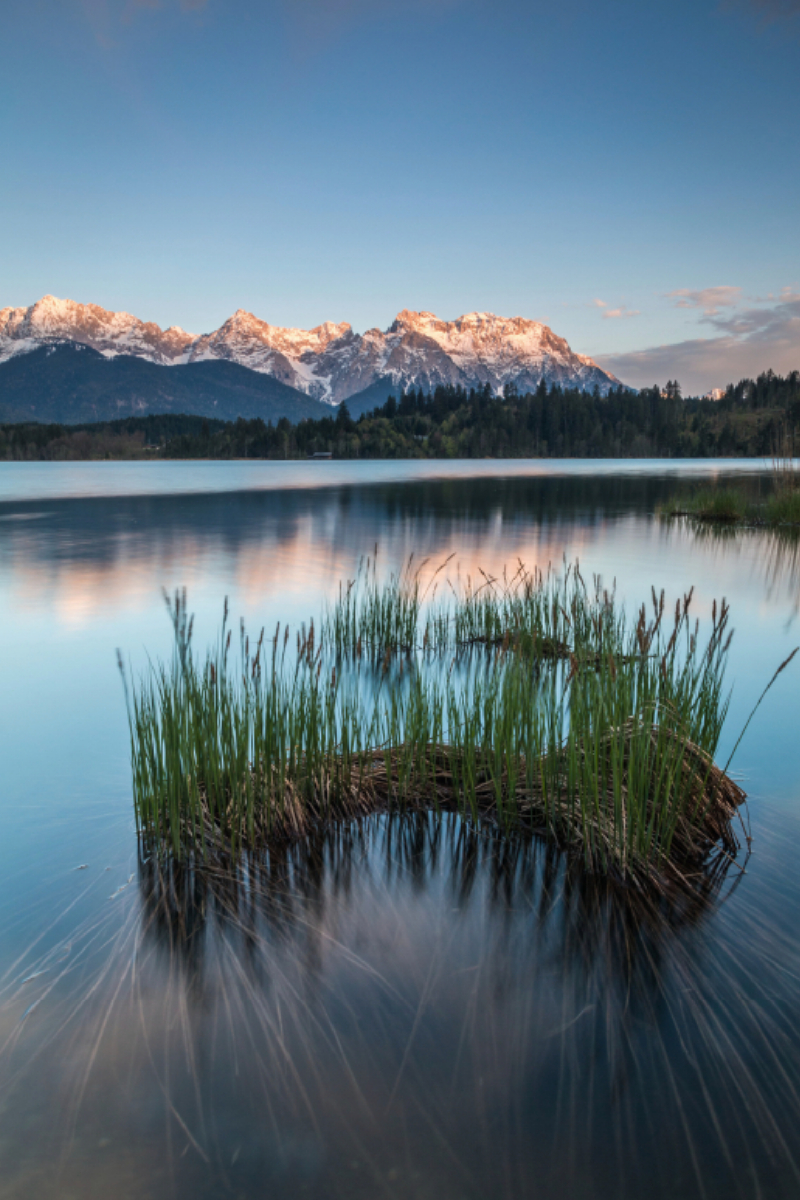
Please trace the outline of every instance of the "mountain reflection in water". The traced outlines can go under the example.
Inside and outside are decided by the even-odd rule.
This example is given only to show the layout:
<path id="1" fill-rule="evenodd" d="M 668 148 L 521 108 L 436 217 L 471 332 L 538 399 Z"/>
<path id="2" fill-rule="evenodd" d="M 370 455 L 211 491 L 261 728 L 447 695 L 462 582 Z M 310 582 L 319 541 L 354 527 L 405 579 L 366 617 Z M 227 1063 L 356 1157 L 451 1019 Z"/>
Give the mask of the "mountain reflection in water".
<path id="1" fill-rule="evenodd" d="M 9 604 L 47 606 L 67 625 L 87 622 L 117 609 L 132 614 L 150 606 L 154 587 L 188 586 L 191 600 L 211 577 L 218 581 L 218 591 L 234 593 L 245 607 L 281 600 L 276 619 L 287 619 L 287 604 L 302 603 L 304 618 L 312 612 L 306 597 L 352 574 L 359 558 L 379 544 L 383 564 L 396 567 L 412 554 L 430 559 L 430 571 L 453 554 L 463 575 L 483 570 L 497 575 L 521 558 L 529 568 L 598 552 L 608 562 L 607 574 L 621 574 L 640 549 L 641 529 L 632 538 L 630 525 L 675 492 L 676 480 L 659 475 L 617 476 L 579 474 L 553 478 L 454 479 L 303 490 L 76 499 L 0 503 L 0 564 L 10 568 Z M 763 550 L 752 545 L 753 531 L 698 531 L 676 524 L 655 524 L 648 534 L 647 557 L 660 562 L 662 545 L 678 546 L 702 577 L 708 570 L 707 556 L 695 553 L 698 539 L 732 538 L 730 561 L 749 574 L 756 566 L 762 576 Z M 759 535 L 771 539 L 771 573 L 776 586 L 800 591 L 797 573 L 797 537 L 776 533 Z M 643 580 L 644 590 L 666 581 L 651 575 Z M 746 483 L 755 493 L 757 476 Z"/>
<path id="2" fill-rule="evenodd" d="M 628 475 L 563 464 L 563 475 L 378 481 L 350 463 L 351 481 L 309 490 L 235 491 L 238 467 L 218 464 L 216 493 L 180 494 L 181 469 L 163 468 L 173 493 L 62 499 L 37 491 L 0 502 L 0 637 L 4 831 L 0 850 L 0 1200 L 161 1200 L 281 1197 L 467 1200 L 529 1196 L 550 1200 L 787 1198 L 799 1195 L 800 1029 L 797 677 L 787 670 L 750 727 L 733 765 L 748 793 L 754 840 L 746 877 L 730 870 L 722 891 L 691 912 L 656 913 L 591 887 L 542 844 L 474 833 L 455 818 L 375 818 L 246 868 L 238 882 L 191 872 L 164 878 L 138 849 L 132 814 L 128 735 L 114 649 L 130 650 L 134 669 L 171 646 L 160 589 L 187 586 L 201 648 L 218 630 L 224 596 L 252 630 L 309 620 L 376 545 L 383 570 L 399 569 L 411 553 L 431 571 L 449 555 L 461 575 L 580 557 L 584 576 L 599 572 L 632 607 L 664 585 L 669 603 L 693 586 L 699 616 L 724 594 L 732 606 L 731 713 L 719 757 L 724 762 L 759 692 L 798 640 L 798 539 L 756 531 L 705 532 L 652 516 L 677 485 L 654 465 Z M 726 463 L 706 468 L 722 480 Z"/>

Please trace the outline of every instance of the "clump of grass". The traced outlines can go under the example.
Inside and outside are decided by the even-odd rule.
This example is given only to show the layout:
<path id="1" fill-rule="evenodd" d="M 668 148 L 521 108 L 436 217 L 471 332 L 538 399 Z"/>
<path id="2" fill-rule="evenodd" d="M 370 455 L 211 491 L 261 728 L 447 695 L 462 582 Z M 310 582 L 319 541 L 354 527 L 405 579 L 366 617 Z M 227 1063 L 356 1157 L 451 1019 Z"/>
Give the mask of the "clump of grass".
<path id="1" fill-rule="evenodd" d="M 746 522 L 753 525 L 786 526 L 800 525 L 800 470 L 795 454 L 794 435 L 785 430 L 778 439 L 772 457 L 772 491 L 764 502 L 754 504 L 740 488 L 732 487 L 707 489 L 696 492 L 689 497 L 675 496 L 659 507 L 657 514 L 663 518 L 687 517 L 702 522 L 716 522 L 727 524 Z"/>
<path id="2" fill-rule="evenodd" d="M 596 580 L 594 599 L 590 602 L 577 565 L 566 564 L 563 574 L 535 569 L 531 574 L 520 561 L 512 576 L 492 577 L 480 571 L 478 582 L 468 578 L 458 593 L 450 586 L 437 595 L 437 579 L 450 560 L 441 565 L 424 591 L 420 588 L 419 569 L 413 573 L 411 560 L 399 575 L 392 575 L 384 585 L 378 581 L 373 560 L 360 567 L 355 579 L 340 587 L 338 599 L 324 617 L 323 634 L 338 655 L 360 657 L 369 651 L 383 659 L 397 652 L 449 653 L 478 648 L 514 653 L 545 662 L 565 661 L 572 655 L 594 661 L 605 640 L 612 646 L 617 633 L 607 625 L 614 612 L 613 597 L 603 593 Z"/>
<path id="3" fill-rule="evenodd" d="M 773 525 L 800 525 L 800 469 L 794 455 L 795 449 L 795 436 L 785 429 L 777 442 L 772 461 L 772 472 L 775 492 L 768 498 L 765 508 L 766 520 Z"/>
<path id="4" fill-rule="evenodd" d="M 481 582 L 475 587 L 468 578 L 464 592 L 457 597 L 449 626 L 455 645 L 459 647 L 484 646 L 518 651 L 527 656 L 548 661 L 564 660 L 577 651 L 582 627 L 581 616 L 588 616 L 585 589 L 575 590 L 572 586 L 572 567 L 568 565 L 562 579 L 549 570 L 545 575 L 537 569 L 531 575 L 520 562 L 512 577 L 491 577 L 481 571 Z"/>
<path id="5" fill-rule="evenodd" d="M 787 490 L 777 492 L 768 498 L 765 507 L 765 515 L 767 522 L 771 525 L 800 525 L 800 490 Z"/>
<path id="6" fill-rule="evenodd" d="M 421 603 L 419 576 L 411 574 L 411 560 L 403 572 L 381 585 L 377 576 L 376 557 L 361 564 L 356 578 L 340 588 L 337 602 L 324 618 L 323 632 L 339 655 L 351 650 L 360 656 L 363 651 L 380 656 L 390 653 L 410 652 L 416 648 L 418 626 Z"/>
<path id="7" fill-rule="evenodd" d="M 423 591 L 420 575 L 428 560 L 423 560 L 415 568 L 413 554 L 399 573 L 390 575 L 387 581 L 381 581 L 377 573 L 377 545 L 374 555 L 361 562 L 355 578 L 340 586 L 337 600 L 324 614 L 322 628 L 325 639 L 338 655 L 370 656 L 374 658 L 411 653 L 420 648 L 420 621 L 425 599 L 431 594 L 435 595 L 437 578 L 450 561 L 449 557 L 440 566 L 427 586 Z M 429 619 L 424 639 L 441 640 L 442 636 L 435 614 Z"/>
<path id="8" fill-rule="evenodd" d="M 772 457 L 772 473 L 775 491 L 779 493 L 792 493 L 800 491 L 800 468 L 796 454 L 796 440 L 794 431 L 784 428 L 779 435 L 774 447 Z"/>
<path id="9" fill-rule="evenodd" d="M 688 497 L 676 497 L 669 500 L 659 510 L 661 516 L 668 517 L 689 517 L 704 521 L 734 522 L 743 520 L 747 516 L 749 507 L 745 497 L 735 488 L 713 488 L 701 490 Z"/>
<path id="10" fill-rule="evenodd" d="M 137 825 L 144 836 L 174 857 L 235 860 L 242 849 L 291 841 L 333 823 L 376 811 L 452 810 L 477 823 L 535 830 L 565 849 L 591 872 L 645 885 L 679 882 L 690 887 L 737 853 L 733 819 L 745 795 L 713 761 L 728 706 L 723 680 L 730 639 L 728 607 L 714 607 L 711 630 L 704 644 L 690 618 L 691 592 L 665 622 L 663 592 L 630 623 L 607 592 L 589 590 L 576 569 L 560 581 L 536 576 L 521 594 L 540 620 L 557 596 L 567 603 L 556 617 L 573 638 L 568 660 L 542 673 L 507 643 L 488 656 L 469 657 L 457 670 L 420 651 L 403 675 L 369 675 L 358 656 L 343 659 L 307 632 L 290 657 L 288 630 L 251 645 L 243 628 L 234 662 L 226 614 L 219 640 L 204 658 L 195 659 L 185 598 L 177 595 L 169 605 L 176 635 L 172 662 L 159 664 L 127 691 Z M 507 627 L 506 595 L 487 588 L 480 602 L 480 628 Z M 475 593 L 467 592 L 454 603 L 475 615 Z M 383 611 L 377 589 L 367 615 Z M 396 583 L 389 581 L 387 603 L 395 606 Z"/>

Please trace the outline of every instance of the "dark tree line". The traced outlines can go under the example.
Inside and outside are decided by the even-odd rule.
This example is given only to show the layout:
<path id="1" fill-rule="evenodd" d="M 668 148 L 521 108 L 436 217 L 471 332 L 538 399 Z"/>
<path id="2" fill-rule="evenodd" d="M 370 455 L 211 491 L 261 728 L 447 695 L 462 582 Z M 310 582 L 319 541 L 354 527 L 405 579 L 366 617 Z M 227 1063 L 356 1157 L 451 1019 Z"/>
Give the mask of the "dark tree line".
<path id="1" fill-rule="evenodd" d="M 330 453 L 339 458 L 526 457 L 694 457 L 769 455 L 787 433 L 800 432 L 800 371 L 783 378 L 770 372 L 729 387 L 721 399 L 683 398 L 676 382 L 635 392 L 619 387 L 604 396 L 540 384 L 535 391 L 520 394 L 513 386 L 497 397 L 488 385 L 479 390 L 440 386 L 430 393 L 412 389 L 354 420 L 344 404 L 321 419 L 305 419 L 294 425 L 284 417 L 275 424 L 258 419 L 223 422 L 187 416 L 133 418 L 99 425 L 68 426 L 0 425 L 0 459 L 136 457 L 189 458 L 302 458 L 315 453 Z"/>

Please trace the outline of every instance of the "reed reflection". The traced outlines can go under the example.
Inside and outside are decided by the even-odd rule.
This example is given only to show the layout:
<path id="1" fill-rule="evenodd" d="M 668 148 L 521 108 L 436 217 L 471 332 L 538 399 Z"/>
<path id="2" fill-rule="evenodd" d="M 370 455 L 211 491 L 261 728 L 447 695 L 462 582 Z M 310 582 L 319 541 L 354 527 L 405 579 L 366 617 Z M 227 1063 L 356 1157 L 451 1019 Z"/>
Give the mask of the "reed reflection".
<path id="1" fill-rule="evenodd" d="M 142 934 L 140 974 L 156 969 L 174 1012 L 185 1004 L 192 1040 L 226 1042 L 225 1061 L 207 1062 L 197 1099 L 210 1126 L 220 1073 L 231 1070 L 232 1045 L 260 1060 L 270 1107 L 301 1109 L 308 1121 L 322 1124 L 325 1145 L 340 1139 L 352 1155 L 368 1140 L 379 1164 L 396 1154 L 395 1121 L 421 1125 L 420 1150 L 434 1137 L 443 1143 L 473 1183 L 463 1195 L 517 1195 L 538 1154 L 556 1173 L 544 1196 L 575 1184 L 570 1148 L 579 1142 L 599 1172 L 610 1170 L 613 1146 L 633 1177 L 643 1168 L 635 1151 L 644 1123 L 662 1120 L 674 1099 L 656 1086 L 665 1074 L 694 1077 L 701 1060 L 719 1048 L 698 1034 L 716 977 L 703 932 L 726 893 L 724 871 L 710 881 L 705 895 L 653 906 L 609 886 L 599 887 L 562 854 L 535 838 L 514 838 L 470 827 L 455 816 L 414 815 L 370 817 L 267 855 L 250 856 L 237 874 L 161 862 L 145 852 L 139 863 Z M 712 1130 L 722 1101 L 716 1088 L 695 1113 L 696 1128 Z M 764 1084 L 738 1062 L 739 1084 L 756 1098 Z M 206 1017 L 225 1010 L 226 1035 L 211 1037 Z M 684 1157 L 688 1148 L 673 1123 L 666 1140 Z M 175 1030 L 171 1079 L 176 1079 L 175 1050 L 190 1039 Z M 736 1026 L 745 1015 L 728 1012 L 725 1018 Z M 497 1181 L 498 1165 L 509 1183 Z"/>
<path id="2" fill-rule="evenodd" d="M 160 862 L 143 848 L 131 887 L 44 960 L 27 963 L 1 1021 L 14 1035 L 13 1063 L 4 1056 L 4 1103 L 10 1086 L 46 1120 L 64 1168 L 58 1183 L 27 1175 L 28 1194 L 62 1195 L 70 1179 L 83 1195 L 101 1195 L 104 1163 L 81 1153 L 106 1138 L 118 1147 L 113 1176 L 130 1181 L 124 1195 L 181 1196 L 286 1196 L 517 1197 L 535 1177 L 540 1196 L 674 1196 L 678 1175 L 685 1195 L 696 1195 L 702 1177 L 709 1197 L 747 1196 L 754 1179 L 763 1194 L 782 1195 L 780 1178 L 797 1169 L 790 1150 L 800 1079 L 792 998 L 781 977 L 786 960 L 755 913 L 736 905 L 736 938 L 720 924 L 740 872 L 718 877 L 689 905 L 645 905 L 620 888 L 599 888 L 550 844 L 469 826 L 457 816 L 374 816 L 243 862 L 239 873 Z M 43 1097 L 25 1088 L 26 1066 L 58 1051 L 58 1086 Z M 32 1117 L 25 1107 L 6 1104 L 8 1131 Z M 761 957 L 740 954 L 737 943 L 761 947 Z M 34 1023 L 23 1014 L 41 996 Z"/>
<path id="3" fill-rule="evenodd" d="M 375 817 L 247 864 L 239 875 L 163 867 L 147 855 L 127 866 L 135 839 L 130 821 L 120 822 L 91 854 L 73 840 L 66 863 L 88 893 L 79 910 L 51 858 L 37 863 L 49 916 L 6 900 L 31 948 L 4 968 L 0 1009 L 0 1145 L 4 1198 L 260 1198 L 478 1200 L 535 1195 L 537 1200 L 789 1198 L 800 1193 L 796 1147 L 800 1108 L 793 818 L 757 793 L 766 754 L 762 746 L 752 775 L 757 817 L 755 871 L 722 870 L 689 905 L 637 906 L 624 892 L 601 891 L 543 843 L 479 832 L 450 816 Z M 386 569 L 402 567 L 412 549 L 435 567 L 454 550 L 465 574 L 561 560 L 565 544 L 638 598 L 640 581 L 626 578 L 641 561 L 644 586 L 687 580 L 752 608 L 736 634 L 758 659 L 756 680 L 784 657 L 774 613 L 798 612 L 798 540 L 756 530 L 701 543 L 698 531 L 659 528 L 650 515 L 673 481 L 600 479 L 479 480 L 342 487 L 327 490 L 16 503 L 2 506 L 0 525 L 0 587 L 9 598 L 8 645 L 46 644 L 63 674 L 87 679 L 85 663 L 35 610 L 109 621 L 105 642 L 91 625 L 98 683 L 86 696 L 88 739 L 77 749 L 81 795 L 104 796 L 109 777 L 92 764 L 91 747 L 115 737 L 125 720 L 112 651 L 141 641 L 143 611 L 161 628 L 161 584 L 208 588 L 207 613 L 213 629 L 228 591 L 253 626 L 307 618 L 376 543 Z M 37 745 L 19 769 L 21 796 L 62 795 L 74 688 L 60 696 L 41 754 L 41 712 L 54 683 L 53 667 L 29 679 L 27 662 L 11 681 L 7 728 L 17 733 L 37 714 Z M 127 744 L 119 735 L 120 809 L 129 812 Z M 90 807 L 73 808 L 78 836 L 95 817 Z M 794 733 L 772 741 L 790 767 Z M 780 779 L 794 811 L 795 781 Z M 53 765 L 42 784 L 38 759 Z"/>
<path id="4" fill-rule="evenodd" d="M 218 954 L 221 943 L 252 961 L 279 946 L 329 942 L 347 907 L 362 904 L 367 893 L 400 905 L 404 891 L 443 906 L 463 924 L 477 919 L 521 934 L 526 943 L 533 932 L 533 946 L 547 945 L 548 961 L 560 972 L 582 968 L 592 977 L 600 969 L 607 985 L 629 996 L 644 994 L 654 981 L 653 967 L 668 956 L 670 946 L 707 920 L 742 880 L 742 864 L 716 859 L 701 887 L 650 897 L 593 877 L 575 860 L 541 838 L 475 827 L 453 814 L 413 813 L 366 817 L 259 854 L 249 853 L 236 868 L 160 859 L 143 845 L 138 870 L 143 935 L 172 965 L 202 972 L 211 948 Z M 507 942 L 487 945 L 489 967 L 509 953 Z"/>
<path id="5" fill-rule="evenodd" d="M 731 525 L 693 523 L 691 528 L 687 520 L 683 519 L 684 527 L 699 545 L 711 551 L 718 550 L 729 557 L 740 557 L 755 565 L 764 589 L 764 598 L 770 603 L 790 604 L 789 620 L 794 621 L 800 612 L 800 529 L 795 527 L 759 528 L 741 529 Z"/>

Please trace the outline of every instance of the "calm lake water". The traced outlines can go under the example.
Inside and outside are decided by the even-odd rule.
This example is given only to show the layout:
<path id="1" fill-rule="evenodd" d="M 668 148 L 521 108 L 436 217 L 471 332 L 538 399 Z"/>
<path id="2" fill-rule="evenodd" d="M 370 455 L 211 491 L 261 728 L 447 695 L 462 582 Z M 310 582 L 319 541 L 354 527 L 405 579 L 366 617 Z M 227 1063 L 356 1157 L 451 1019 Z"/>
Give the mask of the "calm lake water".
<path id="1" fill-rule="evenodd" d="M 702 479 L 741 475 L 754 494 L 769 487 L 764 463 L 703 463 L 11 464 L 0 467 L 0 731 L 3 835 L 0 839 L 0 1197 L 90 1200 L 176 1197 L 539 1198 L 796 1197 L 800 1192 L 800 675 L 796 664 L 782 675 L 748 729 L 731 768 L 748 791 L 753 850 L 744 875 L 732 870 L 724 902 L 679 922 L 638 921 L 621 904 L 597 897 L 538 843 L 510 843 L 456 820 L 375 818 L 269 862 L 241 888 L 176 877 L 170 917 L 157 905 L 151 864 L 140 862 L 133 820 L 126 715 L 114 650 L 121 647 L 136 667 L 171 648 L 161 589 L 186 586 L 200 646 L 217 632 L 225 596 L 251 628 L 309 619 L 376 547 L 384 570 L 428 558 L 428 572 L 450 555 L 463 575 L 579 559 L 585 577 L 596 571 L 633 606 L 664 586 L 668 605 L 694 585 L 698 617 L 725 595 L 732 605 L 731 710 L 719 758 L 724 762 L 763 686 L 800 638 L 800 548 L 796 540 L 756 531 L 704 535 L 654 518 L 659 500 Z"/>

